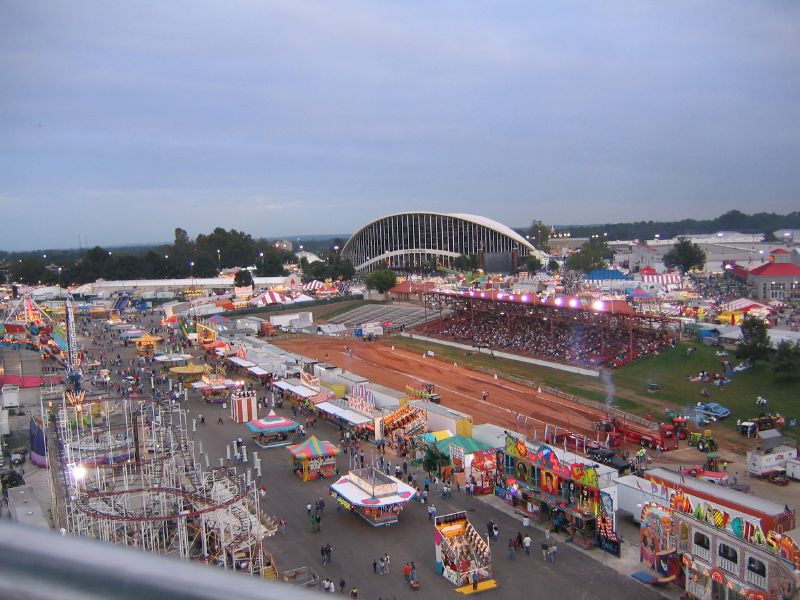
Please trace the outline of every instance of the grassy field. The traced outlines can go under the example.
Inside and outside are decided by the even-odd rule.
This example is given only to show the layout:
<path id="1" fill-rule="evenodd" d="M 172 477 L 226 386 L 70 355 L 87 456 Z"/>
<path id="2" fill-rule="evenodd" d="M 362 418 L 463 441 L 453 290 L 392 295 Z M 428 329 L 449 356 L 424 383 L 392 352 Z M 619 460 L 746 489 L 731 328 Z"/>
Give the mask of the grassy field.
<path id="1" fill-rule="evenodd" d="M 789 377 L 778 377 L 773 374 L 771 364 L 759 361 L 754 369 L 734 375 L 731 382 L 722 390 L 713 385 L 688 381 L 686 376 L 704 370 L 712 373 L 721 371 L 720 361 L 728 359 L 734 364 L 738 362 L 730 351 L 728 357 L 715 356 L 716 349 L 697 343 L 697 350 L 691 357 L 686 354 L 687 344 L 663 351 L 659 356 L 640 361 L 609 373 L 607 377 L 600 379 L 483 355 L 471 354 L 456 348 L 393 336 L 389 343 L 421 352 L 430 349 L 441 359 L 477 368 L 489 369 L 554 387 L 581 397 L 597 401 L 611 401 L 618 408 L 643 416 L 651 409 L 657 415 L 662 415 L 665 408 L 688 409 L 702 399 L 701 390 L 704 386 L 710 393 L 709 401 L 715 401 L 731 409 L 733 413 L 731 418 L 715 426 L 733 429 L 737 419 L 745 420 L 758 414 L 755 404 L 756 396 L 761 395 L 769 400 L 767 411 L 784 414 L 787 420 L 800 417 L 800 374 Z M 797 428 L 786 427 L 786 435 L 800 440 L 800 433 Z M 647 392 L 649 384 L 659 384 L 658 392 Z"/>

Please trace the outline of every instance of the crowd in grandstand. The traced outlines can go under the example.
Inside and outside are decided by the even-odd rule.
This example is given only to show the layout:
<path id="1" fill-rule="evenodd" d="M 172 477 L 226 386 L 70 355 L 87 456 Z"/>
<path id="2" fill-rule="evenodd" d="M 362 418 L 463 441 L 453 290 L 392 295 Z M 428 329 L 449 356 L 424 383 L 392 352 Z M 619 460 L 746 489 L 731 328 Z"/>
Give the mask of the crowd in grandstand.
<path id="1" fill-rule="evenodd" d="M 655 352 L 671 342 L 670 337 L 661 332 L 633 329 L 630 335 L 627 329 L 605 328 L 601 331 L 599 324 L 579 324 L 529 317 L 516 317 L 509 323 L 506 316 L 484 313 L 475 313 L 473 317 L 463 315 L 427 324 L 423 333 L 500 350 L 579 365 L 617 367 Z"/>

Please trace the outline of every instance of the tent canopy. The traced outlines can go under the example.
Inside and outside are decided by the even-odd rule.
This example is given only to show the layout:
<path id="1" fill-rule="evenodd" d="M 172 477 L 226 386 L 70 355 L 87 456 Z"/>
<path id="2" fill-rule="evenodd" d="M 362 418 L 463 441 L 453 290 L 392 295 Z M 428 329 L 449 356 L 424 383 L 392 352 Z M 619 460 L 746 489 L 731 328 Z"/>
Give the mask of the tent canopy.
<path id="1" fill-rule="evenodd" d="M 332 443 L 328 441 L 320 441 L 317 437 L 312 435 L 309 439 L 299 444 L 288 446 L 288 449 L 294 457 L 305 458 L 311 458 L 336 455 L 340 453 L 340 449 Z"/>
<path id="2" fill-rule="evenodd" d="M 280 416 L 268 416 L 261 419 L 250 421 L 245 424 L 251 432 L 258 433 L 263 433 L 267 432 L 272 433 L 288 432 L 296 430 L 300 425 L 296 422 Z"/>
<path id="3" fill-rule="evenodd" d="M 479 450 L 485 450 L 491 447 L 470 437 L 459 435 L 454 436 L 437 441 L 435 445 L 440 454 L 450 457 L 450 445 L 452 444 L 463 448 L 465 455 L 473 453 Z"/>

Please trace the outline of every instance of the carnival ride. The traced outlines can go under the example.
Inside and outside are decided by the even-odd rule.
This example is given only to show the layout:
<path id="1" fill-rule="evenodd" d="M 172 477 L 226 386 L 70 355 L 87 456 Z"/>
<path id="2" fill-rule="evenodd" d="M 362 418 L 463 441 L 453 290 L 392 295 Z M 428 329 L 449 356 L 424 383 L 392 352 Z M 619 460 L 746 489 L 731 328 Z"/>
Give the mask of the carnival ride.
<path id="1" fill-rule="evenodd" d="M 262 538 L 274 534 L 277 528 L 275 520 L 262 517 L 251 471 L 243 473 L 225 467 L 209 468 L 208 456 L 199 451 L 206 467 L 195 459 L 195 443 L 187 438 L 187 413 L 176 405 L 143 397 L 117 398 L 88 397 L 83 393 L 67 392 L 44 405 L 47 449 L 55 526 L 67 532 L 156 553 L 172 555 L 185 560 L 203 561 L 219 567 L 274 578 L 276 573 L 271 555 L 264 547 Z M 100 406 L 98 416 L 84 418 L 96 406 Z M 257 472 L 261 461 L 254 455 Z"/>

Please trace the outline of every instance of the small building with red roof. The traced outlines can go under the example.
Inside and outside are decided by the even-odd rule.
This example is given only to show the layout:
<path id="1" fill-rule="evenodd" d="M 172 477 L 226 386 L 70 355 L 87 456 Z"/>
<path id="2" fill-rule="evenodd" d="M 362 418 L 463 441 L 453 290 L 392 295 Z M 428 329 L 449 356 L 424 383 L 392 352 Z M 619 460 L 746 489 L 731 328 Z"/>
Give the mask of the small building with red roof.
<path id="1" fill-rule="evenodd" d="M 770 252 L 769 261 L 749 271 L 747 275 L 747 281 L 752 290 L 755 297 L 765 301 L 776 300 L 785 302 L 800 301 L 800 254 L 797 249 L 789 250 L 779 248 Z"/>

